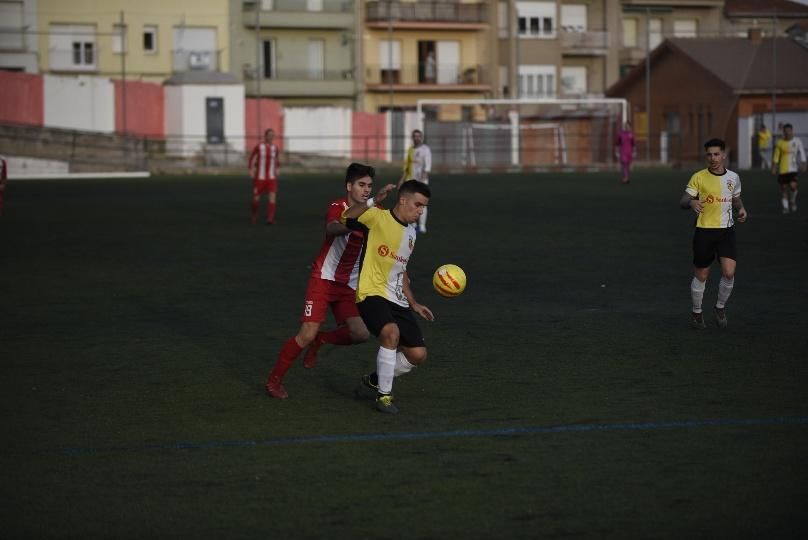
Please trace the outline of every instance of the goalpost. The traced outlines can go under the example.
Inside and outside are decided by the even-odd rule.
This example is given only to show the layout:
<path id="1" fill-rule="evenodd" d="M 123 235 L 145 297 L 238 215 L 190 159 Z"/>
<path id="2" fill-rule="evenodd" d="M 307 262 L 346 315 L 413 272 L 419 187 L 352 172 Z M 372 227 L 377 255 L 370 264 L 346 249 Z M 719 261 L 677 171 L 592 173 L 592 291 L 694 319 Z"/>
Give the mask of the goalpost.
<path id="1" fill-rule="evenodd" d="M 417 122 L 432 150 L 433 159 L 439 167 L 484 167 L 529 168 L 581 166 L 613 164 L 614 135 L 628 118 L 627 100 L 617 98 L 557 99 L 541 99 L 422 99 L 417 101 Z"/>

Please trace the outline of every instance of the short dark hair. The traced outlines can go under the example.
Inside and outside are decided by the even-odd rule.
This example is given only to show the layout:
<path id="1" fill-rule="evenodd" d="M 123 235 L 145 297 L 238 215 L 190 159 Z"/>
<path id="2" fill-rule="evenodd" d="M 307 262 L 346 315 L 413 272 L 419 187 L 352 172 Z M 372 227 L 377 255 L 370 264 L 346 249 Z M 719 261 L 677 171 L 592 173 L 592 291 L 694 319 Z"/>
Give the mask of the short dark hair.
<path id="1" fill-rule="evenodd" d="M 422 182 L 415 180 L 409 180 L 404 182 L 399 189 L 399 196 L 405 194 L 415 193 L 419 193 L 423 195 L 428 198 L 431 197 L 431 192 L 428 185 Z"/>
<path id="2" fill-rule="evenodd" d="M 711 147 L 719 147 L 723 152 L 726 148 L 726 143 L 721 139 L 717 138 L 713 138 L 704 143 L 704 149 L 706 150 Z"/>
<path id="3" fill-rule="evenodd" d="M 273 133 L 274 135 L 274 129 L 272 128 L 267 128 L 264 132 L 265 137 L 268 133 Z"/>
<path id="4" fill-rule="evenodd" d="M 347 167 L 345 177 L 345 183 L 351 183 L 359 179 L 367 176 L 372 179 L 375 175 L 375 169 L 371 166 L 354 162 Z"/>
<path id="5" fill-rule="evenodd" d="M 411 135 L 414 135 L 415 133 L 419 133 L 423 135 L 423 132 L 419 129 L 414 129 L 411 133 Z"/>
<path id="6" fill-rule="evenodd" d="M 793 127 L 791 123 L 787 123 L 783 125 L 783 129 L 784 129 L 788 128 L 793 129 Z"/>

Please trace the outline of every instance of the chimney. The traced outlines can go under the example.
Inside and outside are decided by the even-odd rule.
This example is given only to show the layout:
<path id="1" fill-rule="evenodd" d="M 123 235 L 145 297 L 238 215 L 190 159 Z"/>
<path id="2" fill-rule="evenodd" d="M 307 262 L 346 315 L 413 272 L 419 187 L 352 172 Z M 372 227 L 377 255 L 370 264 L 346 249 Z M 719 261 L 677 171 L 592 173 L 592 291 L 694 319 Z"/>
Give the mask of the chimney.
<path id="1" fill-rule="evenodd" d="M 749 40 L 754 44 L 760 44 L 762 41 L 762 30 L 759 28 L 749 28 L 747 35 Z"/>

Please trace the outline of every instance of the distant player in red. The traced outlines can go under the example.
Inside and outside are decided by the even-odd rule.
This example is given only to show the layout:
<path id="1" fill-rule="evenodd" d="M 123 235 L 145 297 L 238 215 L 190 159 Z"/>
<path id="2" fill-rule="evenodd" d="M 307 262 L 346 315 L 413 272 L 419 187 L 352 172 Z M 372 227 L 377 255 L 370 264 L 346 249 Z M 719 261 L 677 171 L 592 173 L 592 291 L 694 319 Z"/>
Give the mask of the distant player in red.
<path id="1" fill-rule="evenodd" d="M 352 205 L 366 204 L 370 196 L 375 171 L 373 167 L 353 162 L 346 170 L 345 185 L 347 196 L 330 202 L 326 216 L 325 239 L 319 252 L 313 263 L 301 318 L 302 324 L 297 335 L 288 339 L 284 344 L 266 383 L 266 390 L 270 396 L 283 400 L 289 396 L 282 384 L 285 374 L 303 350 L 308 347 L 304 361 L 304 368 L 314 367 L 321 344 L 346 345 L 365 342 L 369 337 L 368 330 L 359 314 L 356 304 L 356 292 L 364 235 L 363 231 L 352 231 L 339 222 L 342 213 Z M 328 332 L 320 332 L 320 326 L 325 319 L 329 306 L 334 314 L 338 327 Z"/>
<path id="2" fill-rule="evenodd" d="M 266 192 L 268 197 L 267 212 L 267 224 L 273 225 L 276 211 L 276 197 L 280 164 L 280 153 L 278 147 L 273 142 L 275 134 L 273 129 L 266 129 L 264 136 L 264 141 L 255 146 L 249 158 L 248 167 L 253 177 L 253 194 L 251 204 L 251 223 L 256 224 L 261 195 Z"/>
<path id="3" fill-rule="evenodd" d="M 0 157 L 0 217 L 3 216 L 4 208 L 4 194 L 6 185 L 7 175 L 7 164 L 6 160 Z"/>

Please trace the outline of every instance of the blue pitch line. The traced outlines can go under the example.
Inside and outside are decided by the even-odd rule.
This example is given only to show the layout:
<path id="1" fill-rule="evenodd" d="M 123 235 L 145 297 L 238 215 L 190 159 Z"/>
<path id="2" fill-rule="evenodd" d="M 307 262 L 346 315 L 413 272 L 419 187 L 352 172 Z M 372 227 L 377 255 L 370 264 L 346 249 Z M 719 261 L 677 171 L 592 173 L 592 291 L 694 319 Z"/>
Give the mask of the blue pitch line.
<path id="1" fill-rule="evenodd" d="M 808 425 L 808 417 L 772 417 L 759 419 L 718 419 L 631 423 L 597 424 L 573 424 L 520 428 L 505 428 L 486 430 L 460 430 L 437 432 L 416 432 L 327 435 L 296 437 L 284 437 L 262 440 L 243 440 L 165 443 L 99 448 L 66 448 L 61 451 L 68 455 L 133 452 L 151 450 L 190 450 L 244 447 L 292 445 L 301 444 L 409 440 L 439 438 L 503 436 L 562 433 L 658 430 L 683 428 L 748 426 L 797 425 Z"/>

